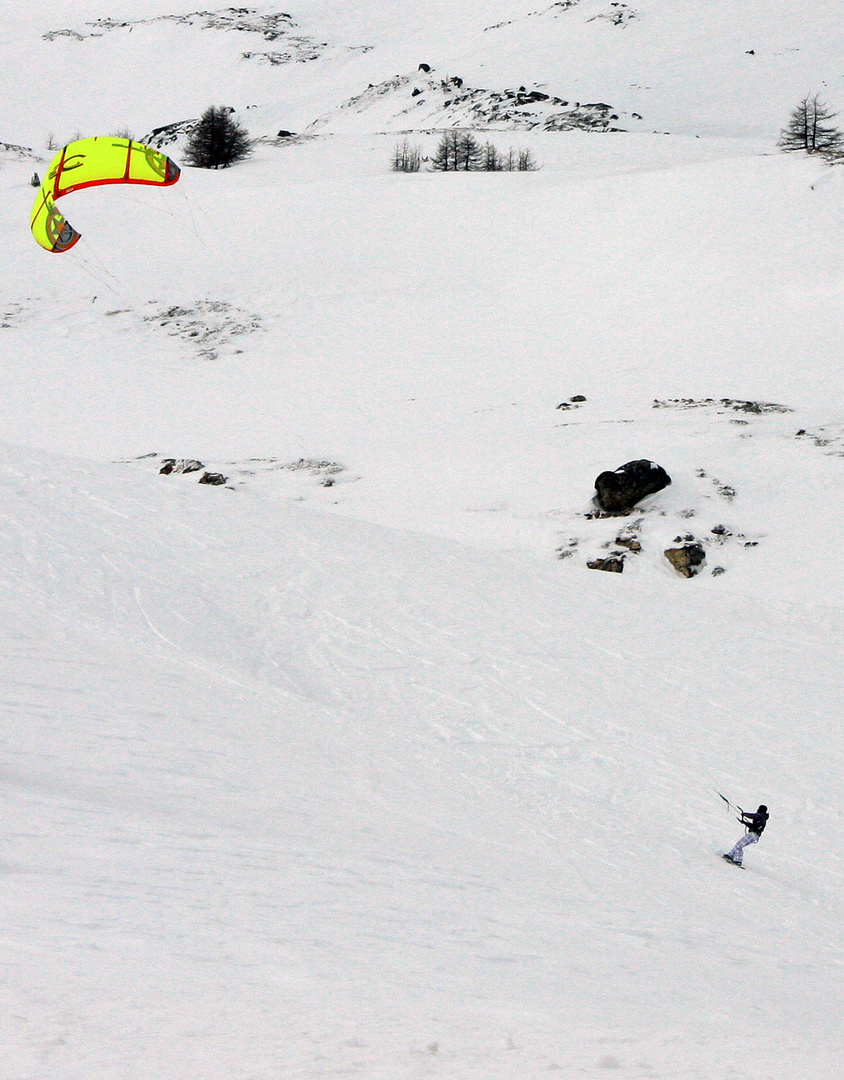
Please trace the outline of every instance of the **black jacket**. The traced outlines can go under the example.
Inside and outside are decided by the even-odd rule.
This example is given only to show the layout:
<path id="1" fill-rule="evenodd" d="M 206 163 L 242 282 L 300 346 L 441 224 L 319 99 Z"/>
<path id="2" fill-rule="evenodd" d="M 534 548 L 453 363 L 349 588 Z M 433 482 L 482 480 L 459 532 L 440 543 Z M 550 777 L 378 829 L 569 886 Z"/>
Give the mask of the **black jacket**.
<path id="1" fill-rule="evenodd" d="M 765 829 L 769 816 L 767 810 L 764 806 L 760 806 L 756 812 L 746 812 L 742 811 L 740 822 L 747 827 L 748 831 L 760 836 Z"/>

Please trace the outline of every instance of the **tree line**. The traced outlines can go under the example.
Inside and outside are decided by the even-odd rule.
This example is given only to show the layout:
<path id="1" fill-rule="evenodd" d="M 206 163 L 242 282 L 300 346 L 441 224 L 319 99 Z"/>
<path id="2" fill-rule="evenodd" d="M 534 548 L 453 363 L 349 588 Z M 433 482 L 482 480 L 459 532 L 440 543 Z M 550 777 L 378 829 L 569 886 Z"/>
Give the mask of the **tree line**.
<path id="1" fill-rule="evenodd" d="M 443 134 L 433 156 L 426 160 L 433 171 L 534 171 L 539 167 L 530 149 L 509 149 L 506 153 L 500 151 L 491 141 L 481 144 L 468 130 L 454 129 Z M 392 171 L 405 172 L 416 172 L 420 170 L 423 162 L 421 148 L 404 140 L 395 147 L 391 161 Z"/>

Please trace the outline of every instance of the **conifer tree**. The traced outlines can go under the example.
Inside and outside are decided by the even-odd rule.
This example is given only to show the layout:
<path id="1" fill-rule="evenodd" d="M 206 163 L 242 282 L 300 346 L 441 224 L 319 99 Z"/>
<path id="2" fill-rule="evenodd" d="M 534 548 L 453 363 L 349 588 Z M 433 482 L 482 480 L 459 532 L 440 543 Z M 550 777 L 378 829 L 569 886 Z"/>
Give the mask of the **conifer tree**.
<path id="1" fill-rule="evenodd" d="M 472 171 L 482 167 L 483 149 L 474 137 L 471 132 L 454 129 L 444 133 L 432 160 L 432 168 L 437 171 Z"/>
<path id="2" fill-rule="evenodd" d="M 496 146 L 492 143 L 487 141 L 482 150 L 482 154 L 480 168 L 484 171 L 503 171 L 505 164 L 501 155 Z"/>
<path id="3" fill-rule="evenodd" d="M 459 131 L 450 129 L 443 134 L 431 162 L 431 169 L 438 171 L 455 171 L 458 167 L 458 155 Z"/>
<path id="4" fill-rule="evenodd" d="M 247 157 L 252 151 L 253 143 L 246 131 L 234 117 L 231 108 L 212 106 L 206 110 L 188 138 L 184 158 L 185 163 L 194 167 L 214 169 L 225 168 Z"/>
<path id="5" fill-rule="evenodd" d="M 458 132 L 457 149 L 457 168 L 461 171 L 473 171 L 480 167 L 483 154 L 483 148 L 469 131 Z"/>
<path id="6" fill-rule="evenodd" d="M 782 130 L 778 144 L 783 151 L 796 151 L 832 153 L 839 151 L 844 147 L 844 132 L 828 124 L 836 115 L 815 94 L 806 96 L 792 112 L 788 125 Z"/>

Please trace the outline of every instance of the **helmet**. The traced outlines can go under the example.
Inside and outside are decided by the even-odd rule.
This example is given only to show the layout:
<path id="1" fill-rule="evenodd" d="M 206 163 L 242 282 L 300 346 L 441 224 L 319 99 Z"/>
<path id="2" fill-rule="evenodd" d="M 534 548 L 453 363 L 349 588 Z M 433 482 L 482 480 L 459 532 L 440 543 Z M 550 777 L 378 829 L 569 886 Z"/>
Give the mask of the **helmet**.
<path id="1" fill-rule="evenodd" d="M 758 808 L 757 813 L 766 813 L 767 815 L 768 810 L 767 806 L 763 804 L 760 804 Z"/>

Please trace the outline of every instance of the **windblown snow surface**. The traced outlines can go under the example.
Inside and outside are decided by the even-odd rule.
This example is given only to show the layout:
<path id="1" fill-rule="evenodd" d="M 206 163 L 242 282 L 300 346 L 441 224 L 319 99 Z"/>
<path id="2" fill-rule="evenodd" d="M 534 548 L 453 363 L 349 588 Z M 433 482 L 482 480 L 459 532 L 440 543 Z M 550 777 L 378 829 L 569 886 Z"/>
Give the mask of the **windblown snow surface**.
<path id="1" fill-rule="evenodd" d="M 417 1080 L 531 1080 L 548 1075 L 673 1080 L 833 1080 L 840 1075 L 844 908 L 841 535 L 844 498 L 844 385 L 842 381 L 844 169 L 775 151 L 778 130 L 807 91 L 844 105 L 838 4 L 630 3 L 386 2 L 192 10 L 164 0 L 38 3 L 0 16 L 0 385 L 1 945 L 0 1076 L 9 1080 Z M 251 159 L 219 173 L 187 169 L 173 189 L 90 188 L 62 202 L 84 240 L 63 256 L 41 251 L 28 232 L 32 176 L 76 133 L 147 132 L 197 116 L 211 103 L 231 104 L 259 142 Z M 439 132 L 405 129 L 418 63 L 492 93 L 520 87 L 642 118 L 619 132 L 547 131 L 524 122 L 477 137 L 531 150 L 541 168 L 525 174 L 393 174 L 388 165 L 398 137 L 432 154 Z M 660 462 L 674 481 L 626 518 L 594 517 L 594 477 L 638 457 Z M 719 792 L 738 805 L 769 804 L 771 825 L 740 871 L 717 858 L 742 832 Z M 686 534 L 702 542 L 707 562 L 692 580 L 675 573 L 662 552 Z M 617 549 L 619 533 L 642 544 L 615 575 L 585 565 Z"/>

